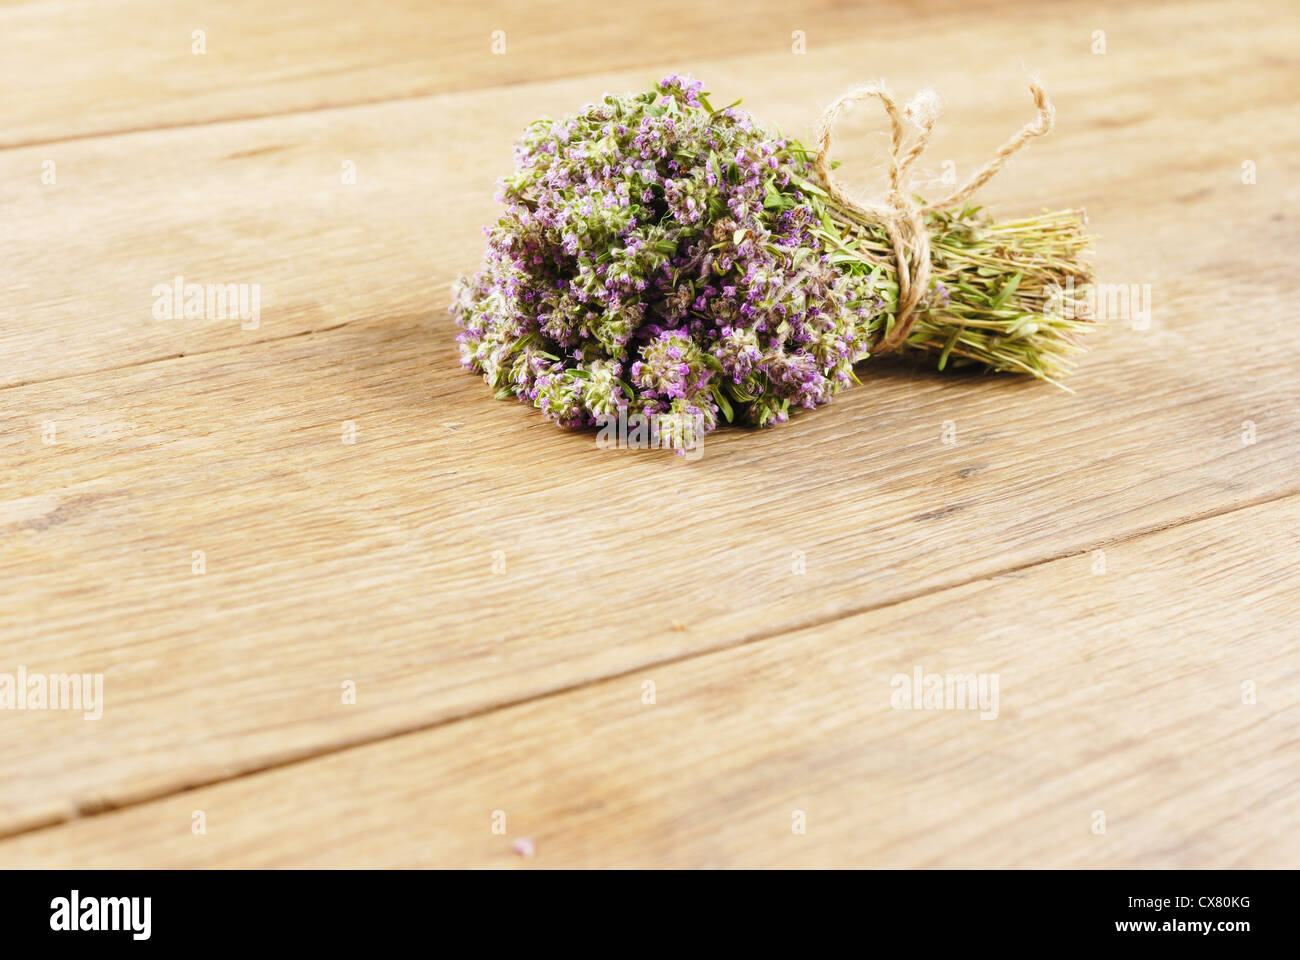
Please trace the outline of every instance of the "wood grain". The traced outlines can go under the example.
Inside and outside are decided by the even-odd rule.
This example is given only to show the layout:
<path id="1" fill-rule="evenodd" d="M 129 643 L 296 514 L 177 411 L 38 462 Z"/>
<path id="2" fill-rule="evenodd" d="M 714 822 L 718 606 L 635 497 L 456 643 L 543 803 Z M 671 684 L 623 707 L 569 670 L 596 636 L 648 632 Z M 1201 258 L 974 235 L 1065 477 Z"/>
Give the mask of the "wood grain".
<path id="1" fill-rule="evenodd" d="M 1300 857 L 1300 809 L 1294 802 L 1295 771 L 1300 763 L 1300 667 L 1285 620 L 1294 614 L 1300 497 L 1113 544 L 1100 574 L 1092 556 L 1074 557 L 971 583 L 820 627 L 674 664 L 659 664 L 563 694 L 1 842 L 0 863 L 7 866 L 569 866 L 1141 866 L 1145 867 L 1290 866 Z M 996 717 L 965 709 L 905 710 L 892 707 L 896 676 L 919 668 L 926 673 L 997 674 Z M 510 848 L 520 836 L 533 840 L 536 858 L 524 860 Z M 192 833 L 194 811 L 204 814 L 206 834 Z M 806 817 L 806 834 L 792 832 L 796 810 Z M 504 813 L 504 833 L 493 833 L 494 811 Z"/>
<path id="2" fill-rule="evenodd" d="M 667 62 L 691 65 L 701 59 L 790 50 L 794 30 L 801 30 L 814 49 L 850 36 L 894 40 L 913 29 L 941 30 L 995 4 L 994 0 L 877 0 L 869 5 L 821 0 L 747 0 L 742 16 L 726 0 L 644 0 L 626 5 L 575 4 L 554 0 L 479 0 L 454 4 L 388 0 L 377 8 L 347 0 L 270 4 L 249 0 L 117 0 L 40 0 L 0 5 L 0 87 L 15 94 L 7 103 L 0 148 L 100 135 L 292 113 L 490 87 L 508 88 L 529 82 Z"/>
<path id="3" fill-rule="evenodd" d="M 85 140 L 0 152 L 0 198 L 15 242 L 0 284 L 0 384 L 19 384 L 289 336 L 367 318 L 412 315 L 442 321 L 449 281 L 476 266 L 482 248 L 481 225 L 496 215 L 492 185 L 510 166 L 510 145 L 524 125 L 539 114 L 561 115 L 607 90 L 640 89 L 672 67 L 655 68 L 292 116 Z M 1268 219 L 1285 208 L 1297 152 L 1283 67 L 1296 34 L 1264 29 L 1269 7 L 1242 8 L 1239 23 L 1252 45 L 1224 43 L 1191 13 L 1173 23 L 1161 12 L 1137 10 L 1125 36 L 1145 50 L 1167 38 L 1163 59 L 1149 55 L 1139 66 L 1152 82 L 1134 88 L 1132 54 L 1091 55 L 1087 17 L 1066 9 L 1057 20 L 1030 21 L 1009 39 L 1000 21 L 973 18 L 952 35 L 957 48 L 943 64 L 918 64 L 906 47 L 886 47 L 873 59 L 901 91 L 936 85 L 950 101 L 925 162 L 936 176 L 946 159 L 964 174 L 1032 113 L 1018 66 L 970 87 L 992 55 L 1058 66 L 1046 75 L 1061 116 L 1059 128 L 986 188 L 982 199 L 1010 215 L 1047 206 L 1086 205 L 1107 242 L 1138 220 L 1132 253 L 1103 246 L 1101 264 L 1123 266 L 1115 281 L 1150 283 L 1157 297 L 1219 297 L 1218 307 L 1247 309 L 1277 291 L 1267 269 L 1291 235 L 1291 223 Z M 832 92 L 862 78 L 860 41 L 793 56 L 789 52 L 694 64 L 720 96 L 743 96 L 756 114 L 785 129 L 804 131 Z M 262 301 L 257 330 L 228 321 L 160 321 L 153 318 L 154 288 L 179 276 L 196 283 L 258 283 Z M 879 151 L 879 118 L 844 125 L 843 152 L 865 171 Z M 1222 112 L 1206 99 L 1205 75 L 1215 74 L 1221 97 L 1246 104 L 1240 111 Z M 1248 153 L 1261 168 L 1260 183 L 1243 190 L 1239 166 Z M 1245 273 L 1266 283 L 1236 293 L 1216 280 Z M 1150 221 L 1132 207 L 1149 199 L 1163 210 Z M 1187 236 L 1188 216 L 1219 227 Z M 41 182 L 44 163 L 55 163 L 56 183 Z M 345 163 L 355 170 L 356 183 L 344 183 Z"/>
<path id="4" fill-rule="evenodd" d="M 554 863 L 840 863 L 969 863 L 1294 864 L 1295 846 L 1276 840 L 1295 755 L 1271 717 L 1295 718 L 1279 690 L 1298 666 L 1284 644 L 1299 596 L 1286 566 L 1300 476 L 1300 394 L 1293 377 L 1299 285 L 1293 270 L 1300 135 L 1291 121 L 1297 24 L 1268 4 L 1037 6 L 990 14 L 943 4 L 871 18 L 831 3 L 798 11 L 835 34 L 794 57 L 785 25 L 766 54 L 773 7 L 718 44 L 647 27 L 661 3 L 630 21 L 531 16 L 504 80 L 478 47 L 490 5 L 451 19 L 443 58 L 416 55 L 430 13 L 413 5 L 378 26 L 340 8 L 332 24 L 297 4 L 264 12 L 288 59 L 286 68 L 175 74 L 176 98 L 124 82 L 111 96 L 49 72 L 20 103 L 5 142 L 60 141 L 0 150 L 0 194 L 8 224 L 0 306 L 0 668 L 104 673 L 104 718 L 50 712 L 0 714 L 0 845 L 6 862 L 261 863 L 513 862 L 480 821 L 488 794 L 533 811 L 525 831 L 557 843 Z M 886 362 L 862 369 L 864 385 L 774 431 L 713 434 L 700 461 L 596 451 L 591 435 L 561 433 L 456 368 L 444 306 L 451 277 L 474 266 L 511 140 L 526 121 L 685 67 L 787 130 L 802 130 L 828 95 L 862 76 L 863 54 L 903 92 L 933 82 L 949 101 L 926 166 L 968 169 L 1029 114 L 1022 76 L 989 63 L 1042 65 L 1061 124 L 982 194 L 1001 213 L 1083 203 L 1098 234 L 1102 280 L 1151 286 L 1151 327 L 1115 322 L 1098 331 L 1071 395 L 1010 378 L 941 376 Z M 851 687 L 917 652 L 1022 670 L 1035 718 L 953 743 L 1011 779 L 1013 796 L 981 782 L 954 808 L 951 799 L 974 762 L 925 738 L 969 717 L 908 718 L 851 702 Z M 154 320 L 152 288 L 179 274 L 194 282 L 259 283 L 261 322 Z M 838 731 L 810 768 L 783 751 L 747 690 L 800 698 L 813 727 L 788 736 L 806 753 L 816 729 Z M 54 9 L 88 30 L 115 8 L 41 2 L 0 8 L 0 23 L 23 24 L 24 49 L 50 51 Z M 636 730 L 642 671 L 692 692 L 678 726 Z M 167 826 L 203 784 L 234 830 L 190 844 L 188 812 L 174 837 Z M 1097 792 L 1119 798 L 1126 839 L 1100 847 L 1073 807 Z M 403 822 L 429 796 L 452 811 L 404 856 L 377 821 Z M 1227 700 L 1156 700 L 1160 723 L 1139 736 L 1133 699 L 1159 683 Z M 819 804 L 828 831 L 785 847 L 794 795 Z M 881 125 L 866 117 L 846 130 L 841 152 L 869 170 Z M 884 732 L 943 759 L 928 775 L 898 769 Z M 1242 673 L 1274 692 L 1253 714 L 1222 714 Z M 1084 576 L 1096 548 L 1139 557 L 1123 579 Z M 944 57 L 924 59 L 907 33 L 943 22 Z M 629 63 L 609 43 L 625 23 L 648 36 Z M 132 47 L 110 30 L 89 75 Z M 687 749 L 690 728 L 720 726 L 718 748 Z M 1098 692 L 1077 717 L 1043 705 L 1077 702 L 1070 689 Z M 234 3 L 213 14 L 249 30 L 252 8 Z M 296 818 L 303 832 L 268 845 L 264 830 Z M 774 811 L 783 840 L 764 841 L 758 811 Z M 690 782 L 700 815 L 665 796 Z M 1106 29 L 1108 53 L 1091 53 L 1093 29 Z M 1095 634 L 1106 644 L 1100 660 L 1079 645 Z M 357 684 L 357 704 L 339 702 L 344 681 Z M 1225 781 L 1232 749 L 1250 758 Z M 967 621 L 985 638 L 961 647 Z M 149 42 L 160 67 L 177 55 Z M 1205 743 L 1204 779 L 1190 757 Z"/>

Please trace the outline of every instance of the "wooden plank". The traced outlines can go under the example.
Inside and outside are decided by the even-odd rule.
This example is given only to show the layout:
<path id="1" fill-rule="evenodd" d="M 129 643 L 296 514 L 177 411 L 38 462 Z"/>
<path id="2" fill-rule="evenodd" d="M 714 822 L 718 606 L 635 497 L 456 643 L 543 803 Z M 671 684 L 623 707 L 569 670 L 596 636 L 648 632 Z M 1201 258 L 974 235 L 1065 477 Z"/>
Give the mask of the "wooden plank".
<path id="1" fill-rule="evenodd" d="M 522 406 L 489 402 L 477 381 L 457 373 L 448 345 L 415 320 L 359 323 L 323 334 L 4 391 L 5 549 L 0 555 L 4 662 L 49 672 L 104 673 L 109 704 L 101 721 L 28 712 L 7 716 L 3 734 L 9 774 L 0 785 L 0 822 L 11 830 L 368 739 L 682 655 L 741 642 L 1096 545 L 1133 531 L 1296 491 L 1300 433 L 1286 353 L 1231 350 L 1226 369 L 1193 362 L 1220 318 L 1190 309 L 1164 355 L 1112 338 L 1106 361 L 1083 374 L 1078 398 L 1025 382 L 883 374 L 824 410 L 764 433 L 732 431 L 710 440 L 698 462 L 596 451 L 590 436 L 559 433 Z M 339 705 L 344 680 L 359 685 L 357 706 Z M 1269 336 L 1288 343 L 1281 321 L 1261 312 Z M 1242 419 L 1256 422 L 1257 443 L 1242 445 Z M 957 424 L 957 445 L 940 443 L 945 420 Z M 58 443 L 42 444 L 42 424 L 53 422 Z M 193 551 L 204 551 L 205 573 L 192 574 Z M 341 442 L 350 421 L 357 442 Z"/>
<path id="2" fill-rule="evenodd" d="M 643 89 L 666 67 L 386 105 L 0 151 L 0 198 L 13 242 L 0 281 L 0 385 L 25 383 L 293 335 L 369 317 L 441 316 L 451 278 L 474 267 L 482 249 L 481 225 L 496 215 L 492 184 L 510 166 L 510 144 L 527 122 L 542 113 L 559 114 L 612 90 Z M 871 63 L 905 92 L 933 82 L 952 102 L 925 162 L 936 175 L 947 160 L 964 174 L 1030 114 L 1023 78 L 1016 66 L 989 77 L 989 56 L 1052 65 L 1046 78 L 1059 105 L 1060 128 L 987 188 L 984 199 L 1010 213 L 1051 206 L 1087 204 L 1107 242 L 1101 262 L 1122 268 L 1117 280 L 1149 282 L 1160 297 L 1203 296 L 1202 262 L 1213 261 L 1215 272 L 1265 270 L 1282 259 L 1276 247 L 1295 236 L 1289 221 L 1258 223 L 1285 205 L 1298 139 L 1290 120 L 1294 32 L 1273 28 L 1255 44 L 1218 42 L 1223 36 L 1256 36 L 1272 14 L 1267 4 L 1234 6 L 1234 26 L 1211 32 L 1193 10 L 1173 23 L 1160 11 L 1130 10 L 1120 33 L 1148 53 L 1090 54 L 1085 14 L 1066 10 L 1027 23 L 1009 40 L 1000 20 L 974 17 L 952 32 L 953 53 L 942 63 L 918 62 L 910 45 L 884 46 Z M 857 44 L 694 65 L 719 95 L 743 96 L 758 115 L 785 129 L 803 131 L 829 97 L 862 77 L 862 46 Z M 257 284 L 261 294 L 257 327 L 224 320 L 155 320 L 155 288 L 179 276 L 191 282 Z M 867 171 L 880 124 L 876 117 L 846 128 L 842 153 Z M 1253 283 L 1243 292 L 1214 287 L 1224 307 L 1251 306 L 1242 296 L 1270 296 Z M 1260 182 L 1247 191 L 1240 182 L 1240 163 L 1251 156 L 1261 167 Z M 1121 247 L 1136 218 L 1149 241 L 1131 252 Z M 1149 198 L 1156 208 L 1149 224 L 1132 209 Z M 1205 95 L 1206 73 L 1219 75 L 1217 101 Z M 1186 235 L 1188 209 L 1209 229 Z M 46 162 L 54 163 L 55 184 L 41 182 Z M 968 83 L 973 75 L 988 76 L 981 89 Z"/>
<path id="3" fill-rule="evenodd" d="M 794 29 L 802 30 L 811 49 L 841 41 L 846 34 L 898 39 L 909 30 L 943 30 L 958 17 L 969 17 L 996 5 L 992 0 L 958 4 L 942 0 L 890 0 L 866 6 L 819 0 L 792 5 L 788 0 L 750 0 L 741 16 L 730 3 L 642 0 L 636 4 L 574 7 L 571 3 L 488 0 L 456 3 L 392 0 L 379 9 L 347 0 L 268 4 L 250 0 L 121 0 L 110 5 L 87 0 L 0 4 L 0 87 L 8 93 L 0 148 L 111 133 L 193 125 L 490 87 L 506 88 L 535 81 L 654 64 L 789 50 Z"/>
<path id="4" fill-rule="evenodd" d="M 1078 551 L 1127 535 L 1295 492 L 1300 429 L 1287 345 L 1295 345 L 1294 223 L 1282 211 L 1297 168 L 1284 29 L 1248 49 L 1187 28 L 1186 45 L 1140 63 L 1152 83 L 1135 85 L 1132 64 L 1063 67 L 1062 130 L 988 190 L 994 202 L 1088 201 L 1103 234 L 1103 277 L 1151 285 L 1157 302 L 1151 330 L 1106 329 L 1072 396 L 1011 379 L 943 377 L 877 364 L 863 386 L 775 431 L 719 434 L 698 463 L 595 452 L 591 436 L 560 434 L 524 407 L 490 402 L 482 385 L 455 368 L 446 320 L 429 319 L 454 268 L 471 266 L 486 208 L 478 167 L 533 113 L 637 82 L 632 74 L 540 85 L 504 105 L 495 94 L 468 94 L 297 118 L 77 142 L 69 195 L 17 203 L 24 305 L 3 331 L 8 379 L 44 381 L 3 390 L 0 663 L 47 671 L 104 672 L 107 704 L 102 721 L 45 712 L 6 716 L 0 830 L 11 832 L 506 704 L 673 658 L 753 640 Z M 151 285 L 178 272 L 199 280 L 262 281 L 274 295 L 253 340 L 236 325 L 158 326 L 147 314 Z M 935 159 L 995 142 L 1024 114 L 1015 77 L 981 92 L 962 87 L 982 53 L 961 52 L 933 78 L 954 100 Z M 783 76 L 771 57 L 720 66 L 719 89 L 756 90 L 760 113 L 791 121 L 861 69 L 845 51 L 830 74 Z M 339 157 L 361 156 L 356 196 L 335 188 Z M 1217 96 L 1239 103 L 1234 113 L 1204 95 L 1205 70 L 1225 70 Z M 921 71 L 897 50 L 884 57 L 906 85 Z M 1066 45 L 1047 28 L 1029 24 L 1023 43 Z M 1260 183 L 1240 184 L 1242 156 L 1259 156 Z M 466 130 L 482 131 L 478 149 L 446 150 Z M 358 684 L 357 705 L 340 705 L 341 683 Z M 35 161 L 38 152 L 6 151 L 0 163 Z M 1130 37 L 1157 22 L 1134 10 Z M 192 574 L 193 551 L 203 551 L 206 573 Z M 939 442 L 951 419 L 958 443 Z M 286 135 L 289 148 L 256 153 Z M 1258 442 L 1242 444 L 1247 419 Z"/>
<path id="5" fill-rule="evenodd" d="M 564 694 L 0 842 L 0 866 L 124 866 L 762 866 L 766 865 L 1292 867 L 1300 856 L 1300 808 L 1294 803 L 1294 776 L 1300 761 L 1300 664 L 1289 625 L 1297 614 L 1300 499 L 1293 498 L 1111 545 L 1102 571 L 1088 554 L 965 585 L 775 640 L 641 670 Z M 998 695 L 979 710 L 896 709 L 891 699 L 918 667 L 926 674 L 996 674 Z M 521 836 L 534 842 L 536 859 L 524 860 L 510 849 Z M 192 833 L 194 811 L 204 812 L 206 835 Z M 503 811 L 505 834 L 492 833 L 494 811 Z M 796 810 L 806 817 L 806 834 L 792 832 Z"/>

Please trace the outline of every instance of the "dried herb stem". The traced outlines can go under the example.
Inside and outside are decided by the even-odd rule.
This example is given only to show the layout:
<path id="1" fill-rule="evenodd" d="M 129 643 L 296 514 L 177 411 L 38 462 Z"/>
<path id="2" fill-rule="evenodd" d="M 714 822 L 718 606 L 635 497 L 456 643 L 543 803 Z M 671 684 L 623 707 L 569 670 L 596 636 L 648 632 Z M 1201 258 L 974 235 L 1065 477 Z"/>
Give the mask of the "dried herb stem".
<path id="1" fill-rule="evenodd" d="M 926 223 L 931 232 L 932 280 L 921 314 L 905 344 L 908 351 L 938 354 L 939 370 L 959 362 L 977 363 L 993 370 L 1027 373 L 1060 386 L 1059 378 L 1068 373 L 1081 346 L 1077 338 L 1093 325 L 1085 310 L 1084 293 L 1092 278 L 1091 266 L 1083 256 L 1091 249 L 1091 238 L 1085 233 L 1086 217 L 1080 210 L 1061 210 L 997 223 L 981 213 L 977 206 L 958 211 L 929 213 Z M 836 251 L 839 269 L 862 274 L 878 274 L 877 288 L 897 294 L 897 268 L 893 247 L 884 226 L 868 221 L 823 195 L 813 195 L 813 203 L 826 211 L 819 237 Z"/>

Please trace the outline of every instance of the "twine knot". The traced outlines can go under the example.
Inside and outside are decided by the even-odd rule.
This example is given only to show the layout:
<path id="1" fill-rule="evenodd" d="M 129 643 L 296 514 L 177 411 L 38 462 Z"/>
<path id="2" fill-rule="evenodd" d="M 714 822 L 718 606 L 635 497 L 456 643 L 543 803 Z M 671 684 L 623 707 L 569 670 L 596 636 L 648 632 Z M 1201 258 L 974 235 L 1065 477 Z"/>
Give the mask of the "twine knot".
<path id="1" fill-rule="evenodd" d="M 1055 109 L 1037 80 L 1031 80 L 1030 89 L 1039 114 L 1000 146 L 994 155 L 961 187 L 948 196 L 928 204 L 919 203 L 910 196 L 909 170 L 925 149 L 940 112 L 940 101 L 932 90 L 923 90 L 903 110 L 883 81 L 850 88 L 822 112 L 813 132 L 819 149 L 815 161 L 815 170 L 831 197 L 845 208 L 885 227 L 895 254 L 899 287 L 895 326 L 870 350 L 873 357 L 890 352 L 905 342 L 917 317 L 917 309 L 927 290 L 931 270 L 930 241 L 924 222 L 925 214 L 950 207 L 968 197 L 997 173 L 1017 150 L 1053 129 Z M 829 157 L 832 131 L 842 114 L 856 102 L 871 98 L 880 99 L 890 121 L 891 140 L 888 195 L 882 203 L 857 199 L 832 176 Z M 908 126 L 917 131 L 908 145 Z"/>

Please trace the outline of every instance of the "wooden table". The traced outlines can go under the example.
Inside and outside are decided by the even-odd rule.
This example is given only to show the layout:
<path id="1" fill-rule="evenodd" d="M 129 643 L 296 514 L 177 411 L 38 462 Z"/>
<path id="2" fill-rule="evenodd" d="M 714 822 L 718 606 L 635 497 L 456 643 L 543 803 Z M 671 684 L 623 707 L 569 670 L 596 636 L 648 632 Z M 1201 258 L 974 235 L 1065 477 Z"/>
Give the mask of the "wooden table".
<path id="1" fill-rule="evenodd" d="M 1296 11 L 1272 2 L 908 3 L 519 3 L 189 2 L 35 2 L 0 4 L 0 193 L 4 214 L 0 279 L 0 674 L 102 674 L 102 718 L 71 710 L 0 710 L 0 865 L 1295 866 L 1300 862 L 1300 533 L 1300 272 L 1295 267 L 1300 170 Z M 447 285 L 476 266 L 513 139 L 528 121 L 683 70 L 795 135 L 847 84 L 883 76 L 903 95 L 934 84 L 948 103 L 924 166 L 965 174 L 1032 113 L 1022 68 L 1038 72 L 1058 105 L 1058 128 L 985 188 L 982 200 L 1003 215 L 1081 204 L 1090 211 L 1101 281 L 1141 297 L 1099 329 L 1068 393 L 1018 378 L 944 375 L 887 361 L 862 367 L 862 385 L 772 431 L 719 431 L 698 460 L 596 449 L 592 434 L 565 434 L 457 368 Z M 996 676 L 998 714 L 891 706 L 901 680 L 916 673 Z M 259 320 L 155 315 L 156 286 L 184 283 L 258 285 Z M 867 110 L 845 125 L 840 157 L 878 158 L 884 124 Z"/>

